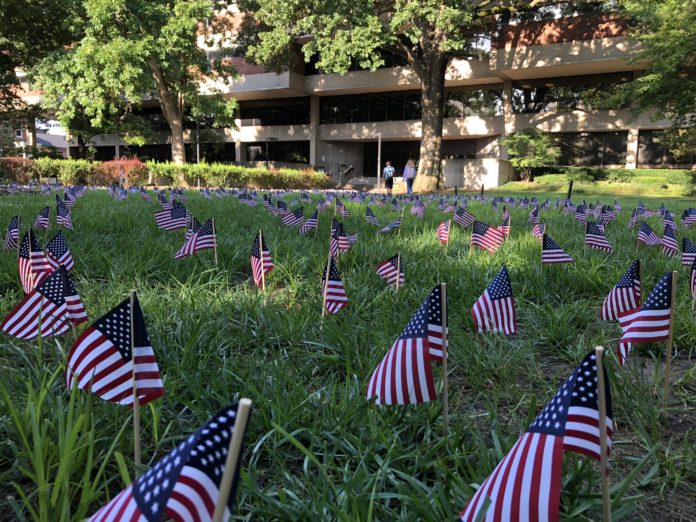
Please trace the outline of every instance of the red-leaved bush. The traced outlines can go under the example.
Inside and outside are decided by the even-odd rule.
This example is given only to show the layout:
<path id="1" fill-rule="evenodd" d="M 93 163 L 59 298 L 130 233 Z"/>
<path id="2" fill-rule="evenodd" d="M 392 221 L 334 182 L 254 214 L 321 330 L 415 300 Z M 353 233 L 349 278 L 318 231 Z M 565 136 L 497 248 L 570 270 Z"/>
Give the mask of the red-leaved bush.
<path id="1" fill-rule="evenodd" d="M 94 166 L 92 183 L 96 185 L 106 186 L 120 182 L 121 172 L 125 177 L 125 186 L 127 187 L 146 184 L 148 180 L 148 167 L 138 159 L 133 159 L 122 159 L 102 162 Z"/>
<path id="2" fill-rule="evenodd" d="M 32 168 L 34 161 L 20 157 L 0 157 L 0 177 L 10 181 L 14 181 L 20 184 L 24 184 L 28 183 L 31 177 Z"/>

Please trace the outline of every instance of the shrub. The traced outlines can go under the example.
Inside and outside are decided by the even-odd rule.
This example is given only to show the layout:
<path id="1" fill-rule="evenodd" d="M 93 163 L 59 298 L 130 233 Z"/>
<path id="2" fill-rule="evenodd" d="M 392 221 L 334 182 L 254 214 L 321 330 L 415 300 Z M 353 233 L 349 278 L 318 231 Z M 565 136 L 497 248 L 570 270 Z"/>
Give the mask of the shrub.
<path id="1" fill-rule="evenodd" d="M 148 182 L 148 166 L 136 158 L 130 159 L 116 160 L 103 162 L 95 165 L 93 171 L 92 183 L 99 185 L 109 185 L 120 182 L 120 176 L 123 171 L 125 178 L 125 186 L 140 185 L 144 184 Z"/>
<path id="2" fill-rule="evenodd" d="M 32 168 L 34 163 L 32 160 L 19 157 L 4 157 L 0 159 L 0 178 L 3 178 L 9 181 L 14 181 L 21 184 L 28 183 L 32 176 Z"/>

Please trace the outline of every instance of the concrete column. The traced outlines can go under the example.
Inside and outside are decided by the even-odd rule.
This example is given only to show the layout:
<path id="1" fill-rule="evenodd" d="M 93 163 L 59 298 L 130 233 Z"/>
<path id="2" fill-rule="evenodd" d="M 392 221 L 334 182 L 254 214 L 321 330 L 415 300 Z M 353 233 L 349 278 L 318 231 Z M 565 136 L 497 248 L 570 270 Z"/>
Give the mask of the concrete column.
<path id="1" fill-rule="evenodd" d="M 309 157 L 309 164 L 316 167 L 319 157 L 318 153 L 319 149 L 319 131 L 320 119 L 319 115 L 320 111 L 320 101 L 318 96 L 310 96 L 310 134 Z"/>
<path id="2" fill-rule="evenodd" d="M 503 106 L 504 130 L 501 138 L 509 135 L 515 132 L 515 120 L 512 102 L 512 81 L 506 80 L 503 85 Z M 500 146 L 500 159 L 508 159 L 507 151 L 504 147 Z"/>
<path id="3" fill-rule="evenodd" d="M 235 161 L 238 162 L 244 161 L 243 156 L 243 149 L 241 141 L 235 141 Z"/>
<path id="4" fill-rule="evenodd" d="M 115 158 L 113 159 L 120 159 L 120 141 L 117 140 L 115 144 Z"/>
<path id="5" fill-rule="evenodd" d="M 630 169 L 636 169 L 638 160 L 639 138 L 639 128 L 628 128 L 627 142 L 626 161 L 625 168 Z"/>

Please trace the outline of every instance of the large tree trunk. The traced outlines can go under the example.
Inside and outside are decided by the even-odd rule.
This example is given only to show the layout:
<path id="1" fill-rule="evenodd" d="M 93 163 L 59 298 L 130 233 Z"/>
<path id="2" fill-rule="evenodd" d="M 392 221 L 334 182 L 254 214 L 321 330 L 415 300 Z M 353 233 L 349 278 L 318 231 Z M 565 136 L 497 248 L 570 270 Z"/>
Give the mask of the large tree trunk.
<path id="1" fill-rule="evenodd" d="M 445 73 L 448 61 L 445 55 L 438 53 L 432 53 L 428 58 L 427 54 L 425 58 L 415 69 L 419 74 L 421 84 L 422 106 L 422 133 L 418 173 L 414 181 L 414 192 L 429 192 L 439 190 L 441 183 L 441 159 L 443 126 Z"/>
<path id="2" fill-rule="evenodd" d="M 182 98 L 174 95 L 170 91 L 165 78 L 161 70 L 156 62 L 151 61 L 149 65 L 156 83 L 160 105 L 164 116 L 170 128 L 171 136 L 171 143 L 172 161 L 176 164 L 186 164 L 186 158 L 184 137 L 183 118 L 184 106 Z"/>

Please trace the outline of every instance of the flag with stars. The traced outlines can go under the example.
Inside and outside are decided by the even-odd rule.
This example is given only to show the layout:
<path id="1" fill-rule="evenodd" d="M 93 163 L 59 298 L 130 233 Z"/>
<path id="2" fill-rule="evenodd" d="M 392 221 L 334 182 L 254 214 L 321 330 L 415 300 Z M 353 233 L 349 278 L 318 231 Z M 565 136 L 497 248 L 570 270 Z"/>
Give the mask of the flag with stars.
<path id="1" fill-rule="evenodd" d="M 334 257 L 330 257 L 330 260 L 322 276 L 322 293 L 324 305 L 327 312 L 332 314 L 336 314 L 348 305 L 348 300 L 344 285 L 342 281 L 340 273 L 336 265 Z"/>
<path id="2" fill-rule="evenodd" d="M 68 229 L 73 230 L 73 225 L 71 219 L 71 214 L 70 210 L 63 202 L 59 200 L 57 206 L 56 223 Z"/>
<path id="3" fill-rule="evenodd" d="M 501 224 L 498 228 L 498 230 L 504 234 L 505 238 L 509 238 L 510 232 L 510 219 L 509 212 L 507 217 L 505 217 L 505 213 L 502 215 L 504 216 Z"/>
<path id="4" fill-rule="evenodd" d="M 661 243 L 661 240 L 650 227 L 649 225 L 641 221 L 638 234 L 638 241 L 644 244 L 649 245 L 657 245 Z"/>
<path id="5" fill-rule="evenodd" d="M 194 216 L 190 215 L 189 217 L 184 239 L 187 241 L 197 232 L 200 227 L 200 223 Z"/>
<path id="6" fill-rule="evenodd" d="M 88 317 L 83 303 L 78 293 L 70 275 L 65 267 L 61 266 L 56 270 L 63 273 L 63 276 L 65 280 L 64 295 L 68 311 L 70 321 L 75 325 L 77 325 L 87 321 Z"/>
<path id="7" fill-rule="evenodd" d="M 696 259 L 696 246 L 693 242 L 686 238 L 683 238 L 682 243 L 682 265 L 685 266 L 690 267 Z"/>
<path id="8" fill-rule="evenodd" d="M 33 225 L 33 227 L 42 230 L 47 230 L 49 226 L 50 218 L 50 207 L 44 207 L 37 216 Z"/>
<path id="9" fill-rule="evenodd" d="M 397 278 L 398 277 L 399 287 L 403 287 L 405 280 L 403 265 L 403 261 L 400 256 L 400 254 L 398 254 L 379 264 L 376 269 L 377 275 L 384 279 L 389 285 L 396 286 Z"/>
<path id="10" fill-rule="evenodd" d="M 696 261 L 695 259 L 691 267 L 690 274 L 690 278 L 689 282 L 690 286 L 690 292 L 692 297 L 693 298 L 691 299 L 696 301 Z"/>
<path id="11" fill-rule="evenodd" d="M 608 241 L 602 228 L 596 223 L 588 221 L 586 224 L 585 237 L 585 245 L 593 249 L 599 250 L 612 253 L 613 249 L 611 245 Z"/>
<path id="12" fill-rule="evenodd" d="M 675 227 L 666 224 L 664 231 L 663 237 L 661 239 L 661 254 L 672 257 L 676 257 L 680 255 L 680 253 L 677 241 L 675 234 Z"/>
<path id="13" fill-rule="evenodd" d="M 349 212 L 346 206 L 338 199 L 336 199 L 335 208 L 336 212 L 341 215 L 344 219 L 349 217 Z"/>
<path id="14" fill-rule="evenodd" d="M 602 378 L 605 384 L 606 400 L 607 451 L 609 451 L 613 426 L 611 396 L 606 370 L 598 377 L 596 357 L 594 351 L 588 354 L 495 469 L 474 494 L 460 515 L 462 522 L 484 521 L 489 522 L 518 520 L 525 521 L 558 520 L 562 479 L 562 463 L 564 451 L 576 452 L 599 460 L 601 456 L 599 420 L 598 378 Z"/>
<path id="15" fill-rule="evenodd" d="M 344 224 L 341 222 L 334 219 L 332 221 L 332 227 L 329 247 L 331 256 L 336 257 L 349 250 L 351 246 L 351 242 L 345 231 Z"/>
<path id="16" fill-rule="evenodd" d="M 298 232 L 302 235 L 304 235 L 311 230 L 317 229 L 318 225 L 318 210 L 314 210 L 316 211 L 303 223 L 301 225 Z"/>
<path id="17" fill-rule="evenodd" d="M 11 218 L 9 226 L 8 226 L 4 242 L 4 250 L 8 251 L 16 249 L 18 245 L 20 224 L 20 215 L 16 215 Z"/>
<path id="18" fill-rule="evenodd" d="M 370 224 L 378 226 L 380 224 L 379 223 L 374 213 L 371 208 L 367 205 L 365 213 L 365 218 L 367 223 Z"/>
<path id="19" fill-rule="evenodd" d="M 209 218 L 204 224 L 199 226 L 195 233 L 191 234 L 180 249 L 175 255 L 175 259 L 178 259 L 192 255 L 196 252 L 208 249 L 213 249 L 217 248 L 216 232 L 212 218 Z"/>
<path id="20" fill-rule="evenodd" d="M 574 259 L 563 250 L 548 234 L 544 234 L 542 241 L 542 264 L 573 263 L 574 263 Z"/>
<path id="21" fill-rule="evenodd" d="M 542 222 L 535 224 L 532 229 L 532 235 L 537 238 L 541 240 L 543 239 L 543 235 L 545 234 L 546 230 L 546 223 Z"/>
<path id="22" fill-rule="evenodd" d="M 425 403 L 435 399 L 436 395 L 431 365 L 431 361 L 442 362 L 443 354 L 442 297 L 441 286 L 437 285 L 430 293 L 370 377 L 366 395 L 366 400 L 372 400 L 381 405 L 396 405 Z"/>
<path id="23" fill-rule="evenodd" d="M 187 227 L 187 209 L 181 205 L 176 205 L 170 210 L 163 210 L 155 213 L 155 220 L 157 225 L 160 229 L 169 231 Z"/>
<path id="24" fill-rule="evenodd" d="M 645 303 L 639 308 L 618 315 L 623 334 L 619 342 L 619 362 L 623 365 L 630 349 L 634 343 L 647 343 L 664 341 L 668 339 L 672 327 L 671 316 L 672 301 L 671 297 L 672 287 L 672 273 L 668 271 L 649 295 Z"/>
<path id="25" fill-rule="evenodd" d="M 516 333 L 516 308 L 509 276 L 507 269 L 504 265 L 471 309 L 471 314 L 479 333 L 487 331 L 509 335 Z"/>
<path id="26" fill-rule="evenodd" d="M 241 430 L 245 434 L 247 426 L 238 426 L 237 419 L 238 405 L 230 405 L 210 418 L 204 426 L 177 446 L 149 470 L 90 518 L 88 522 L 133 522 L 170 520 L 207 522 L 212 521 L 220 490 L 231 440 L 235 430 Z M 240 467 L 238 462 L 237 469 L 233 470 L 234 476 L 222 520 L 228 520 L 233 514 Z"/>
<path id="27" fill-rule="evenodd" d="M 413 215 L 419 218 L 423 218 L 424 217 L 425 209 L 425 204 L 420 199 L 415 202 L 410 211 L 412 215 Z"/>
<path id="28" fill-rule="evenodd" d="M 61 230 L 57 233 L 46 246 L 46 256 L 50 265 L 54 269 L 63 266 L 69 271 L 73 269 L 74 265 L 74 260 L 70 252 L 68 244 Z"/>
<path id="29" fill-rule="evenodd" d="M 606 321 L 618 321 L 619 315 L 635 309 L 640 305 L 641 288 L 640 273 L 640 260 L 635 260 L 606 297 L 602 305 L 600 312 L 600 319 Z"/>
<path id="30" fill-rule="evenodd" d="M 268 247 L 261 231 L 259 231 L 252 246 L 251 258 L 252 272 L 255 285 L 258 287 L 262 286 L 263 280 L 267 274 L 275 268 L 271 256 L 270 251 Z"/>
<path id="31" fill-rule="evenodd" d="M 449 240 L 450 227 L 449 226 L 450 221 L 444 221 L 440 223 L 437 229 L 437 238 L 440 243 L 444 244 L 448 244 Z"/>
<path id="32" fill-rule="evenodd" d="M 53 270 L 45 254 L 42 250 L 32 230 L 33 229 L 29 229 L 24 236 L 19 249 L 18 262 L 19 277 L 25 293 L 29 293 L 49 275 Z"/>
<path id="33" fill-rule="evenodd" d="M 539 222 L 539 207 L 537 206 L 530 211 L 528 219 L 528 223 L 535 224 Z"/>
<path id="34" fill-rule="evenodd" d="M 64 271 L 55 270 L 47 277 L 16 306 L 5 319 L 0 327 L 2 331 L 17 338 L 26 340 L 35 338 L 39 336 L 44 337 L 60 335 L 66 332 L 70 327 L 70 315 L 65 297 L 68 290 Z"/>
<path id="35" fill-rule="evenodd" d="M 304 207 L 300 207 L 295 210 L 291 212 L 286 213 L 282 218 L 282 223 L 289 226 L 297 226 L 301 225 L 304 220 Z"/>
<path id="36" fill-rule="evenodd" d="M 476 220 L 475 216 L 467 211 L 462 207 L 458 207 L 455 211 L 453 218 L 454 222 L 458 224 L 464 228 L 467 228 L 473 224 Z"/>
<path id="37" fill-rule="evenodd" d="M 164 395 L 164 389 L 156 359 L 147 331 L 142 311 L 136 295 L 132 311 L 129 297 L 90 326 L 76 340 L 69 353 L 66 371 L 66 380 L 68 389 L 75 385 L 78 389 L 91 391 L 104 400 L 123 405 L 133 405 L 135 390 L 140 404 L 145 404 Z"/>
<path id="38" fill-rule="evenodd" d="M 496 227 L 492 227 L 479 221 L 475 221 L 472 228 L 471 245 L 476 246 L 492 254 L 496 252 L 501 246 L 504 240 L 504 234 Z"/>
<path id="39" fill-rule="evenodd" d="M 317 209 L 320 213 L 329 208 L 330 207 L 330 203 L 322 198 L 320 198 L 317 205 Z"/>
<path id="40" fill-rule="evenodd" d="M 687 229 L 691 228 L 696 222 L 696 208 L 689 208 L 685 209 L 681 217 L 681 221 L 684 228 Z"/>

